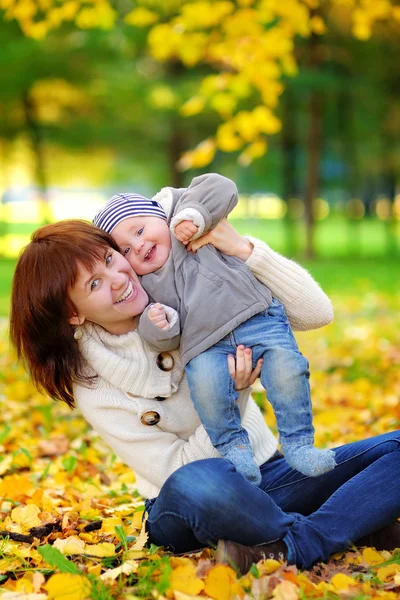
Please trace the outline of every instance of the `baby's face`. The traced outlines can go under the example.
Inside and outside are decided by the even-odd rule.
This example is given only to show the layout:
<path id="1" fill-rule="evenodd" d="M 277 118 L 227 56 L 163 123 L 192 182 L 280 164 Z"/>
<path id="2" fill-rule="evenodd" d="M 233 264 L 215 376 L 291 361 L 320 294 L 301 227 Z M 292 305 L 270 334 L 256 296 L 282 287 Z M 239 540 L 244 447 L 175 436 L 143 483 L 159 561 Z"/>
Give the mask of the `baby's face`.
<path id="1" fill-rule="evenodd" d="M 117 225 L 112 232 L 112 236 L 117 243 L 123 256 L 126 258 L 131 266 L 138 275 L 143 275 L 154 272 L 164 265 L 169 255 L 171 248 L 171 237 L 168 225 L 165 220 L 158 217 L 146 216 L 139 216 L 126 219 Z"/>

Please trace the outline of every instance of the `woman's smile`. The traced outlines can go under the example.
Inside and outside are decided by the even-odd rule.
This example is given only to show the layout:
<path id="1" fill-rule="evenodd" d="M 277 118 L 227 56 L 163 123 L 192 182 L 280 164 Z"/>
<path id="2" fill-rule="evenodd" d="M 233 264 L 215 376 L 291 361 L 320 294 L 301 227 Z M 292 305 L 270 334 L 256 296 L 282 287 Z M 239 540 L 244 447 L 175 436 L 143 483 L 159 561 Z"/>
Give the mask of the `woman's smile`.
<path id="1" fill-rule="evenodd" d="M 128 285 L 125 291 L 119 298 L 116 302 L 116 303 L 120 303 L 126 301 L 133 300 L 137 295 L 138 291 L 136 287 L 134 287 L 133 282 L 129 279 Z"/>

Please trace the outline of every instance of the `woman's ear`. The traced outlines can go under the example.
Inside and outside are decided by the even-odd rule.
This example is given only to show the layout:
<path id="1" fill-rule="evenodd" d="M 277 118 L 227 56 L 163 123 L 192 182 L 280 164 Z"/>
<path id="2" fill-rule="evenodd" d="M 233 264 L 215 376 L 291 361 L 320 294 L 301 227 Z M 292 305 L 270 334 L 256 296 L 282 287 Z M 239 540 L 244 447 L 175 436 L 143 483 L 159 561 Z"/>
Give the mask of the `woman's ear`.
<path id="1" fill-rule="evenodd" d="M 81 325 L 84 323 L 85 319 L 86 318 L 80 315 L 74 315 L 68 319 L 69 324 L 74 325 Z"/>

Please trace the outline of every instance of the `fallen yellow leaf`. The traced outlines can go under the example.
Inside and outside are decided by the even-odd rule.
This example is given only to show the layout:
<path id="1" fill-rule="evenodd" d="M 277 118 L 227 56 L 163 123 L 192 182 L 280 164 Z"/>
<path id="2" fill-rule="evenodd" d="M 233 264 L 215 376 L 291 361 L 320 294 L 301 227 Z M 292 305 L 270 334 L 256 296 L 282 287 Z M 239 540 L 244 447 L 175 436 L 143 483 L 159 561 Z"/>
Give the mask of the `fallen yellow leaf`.
<path id="1" fill-rule="evenodd" d="M 24 593 L 10 591 L 1 594 L 1 600 L 48 600 L 48 596 L 46 594 L 38 593 L 30 593 L 26 594 Z"/>
<path id="2" fill-rule="evenodd" d="M 331 582 L 335 589 L 339 591 L 344 591 L 346 590 L 351 586 L 359 585 L 357 584 L 359 583 L 350 577 L 342 573 L 338 573 L 332 577 Z"/>
<path id="3" fill-rule="evenodd" d="M 172 571 L 170 579 L 170 589 L 186 593 L 190 595 L 196 596 L 205 588 L 204 582 L 196 576 L 196 568 L 192 563 L 187 565 L 178 567 Z"/>
<path id="4" fill-rule="evenodd" d="M 90 596 L 91 589 L 91 585 L 89 581 L 85 576 L 73 574 L 56 574 L 51 576 L 48 582 L 43 587 L 48 593 L 48 598 L 52 600 L 84 600 Z"/>
<path id="5" fill-rule="evenodd" d="M 122 574 L 128 575 L 137 571 L 138 563 L 132 560 L 128 560 L 119 567 L 105 571 L 106 572 L 99 576 L 102 581 L 113 581 Z"/>
<path id="6" fill-rule="evenodd" d="M 146 515 L 143 521 L 142 526 L 140 533 L 135 543 L 130 549 L 130 550 L 134 551 L 141 550 L 143 549 L 148 540 L 148 534 L 146 530 L 147 515 Z"/>
<path id="7" fill-rule="evenodd" d="M 0 497 L 6 498 L 12 500 L 16 500 L 21 497 L 27 495 L 31 495 L 34 491 L 33 485 L 32 485 L 28 476 L 24 475 L 20 475 L 16 474 L 18 475 L 13 475 L 4 477 L 0 482 Z"/>
<path id="8" fill-rule="evenodd" d="M 283 581 L 277 585 L 273 591 L 272 595 L 275 600 L 298 600 L 300 594 L 300 590 L 293 582 L 289 581 Z"/>
<path id="9" fill-rule="evenodd" d="M 95 545 L 91 545 L 87 544 L 85 546 L 84 553 L 91 556 L 101 557 L 99 558 L 114 556 L 115 554 L 115 548 L 114 544 L 108 542 L 104 542 Z"/>
<path id="10" fill-rule="evenodd" d="M 383 558 L 379 552 L 372 548 L 365 548 L 362 553 L 364 559 L 367 564 L 372 565 L 376 565 L 381 563 L 384 562 Z"/>
<path id="11" fill-rule="evenodd" d="M 274 572 L 282 566 L 279 562 L 273 559 L 264 559 L 260 564 L 259 570 L 261 575 L 268 575 Z"/>
<path id="12" fill-rule="evenodd" d="M 383 582 L 385 582 L 389 580 L 394 578 L 394 576 L 400 572 L 400 564 L 392 564 L 384 567 L 381 567 L 377 572 L 377 577 Z"/>
<path id="13" fill-rule="evenodd" d="M 30 504 L 26 506 L 21 506 L 14 508 L 11 512 L 11 517 L 13 521 L 21 526 L 25 530 L 41 525 L 42 523 L 38 516 L 41 511 L 39 507 L 34 504 Z"/>
<path id="14" fill-rule="evenodd" d="M 216 565 L 215 567 L 211 568 L 206 577 L 204 590 L 207 595 L 216 600 L 231 600 L 236 594 L 240 593 L 241 589 L 237 581 L 236 574 L 232 568 L 226 565 Z"/>
<path id="15" fill-rule="evenodd" d="M 187 594 L 177 590 L 175 590 L 174 589 L 173 594 L 175 600 L 198 600 L 198 596 L 195 596 Z"/>
<path id="16" fill-rule="evenodd" d="M 121 526 L 123 525 L 122 521 L 120 517 L 112 516 L 114 517 L 107 518 L 102 520 L 101 529 L 102 533 L 107 533 L 115 535 L 115 527 L 117 526 Z"/>
<path id="17" fill-rule="evenodd" d="M 59 538 L 55 540 L 53 546 L 59 550 L 65 555 L 73 555 L 78 554 L 80 555 L 84 553 L 85 546 L 85 542 L 76 536 L 71 536 L 65 539 Z"/>

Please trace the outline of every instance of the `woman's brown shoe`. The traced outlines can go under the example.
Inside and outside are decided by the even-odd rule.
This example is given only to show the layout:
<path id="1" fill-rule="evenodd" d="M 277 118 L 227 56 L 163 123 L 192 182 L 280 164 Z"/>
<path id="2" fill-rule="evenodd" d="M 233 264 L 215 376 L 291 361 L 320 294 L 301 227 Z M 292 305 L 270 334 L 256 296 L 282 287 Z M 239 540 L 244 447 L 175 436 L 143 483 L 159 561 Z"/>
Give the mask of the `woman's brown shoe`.
<path id="1" fill-rule="evenodd" d="M 288 550 L 286 545 L 281 539 L 274 542 L 252 546 L 247 546 L 228 540 L 219 540 L 215 556 L 216 562 L 227 564 L 236 570 L 242 575 L 246 574 L 250 569 L 253 564 L 266 559 L 273 559 L 283 561 L 287 559 Z"/>
<path id="2" fill-rule="evenodd" d="M 400 523 L 396 521 L 388 526 L 361 538 L 355 542 L 355 546 L 362 546 L 373 547 L 377 550 L 393 550 L 400 547 Z"/>

